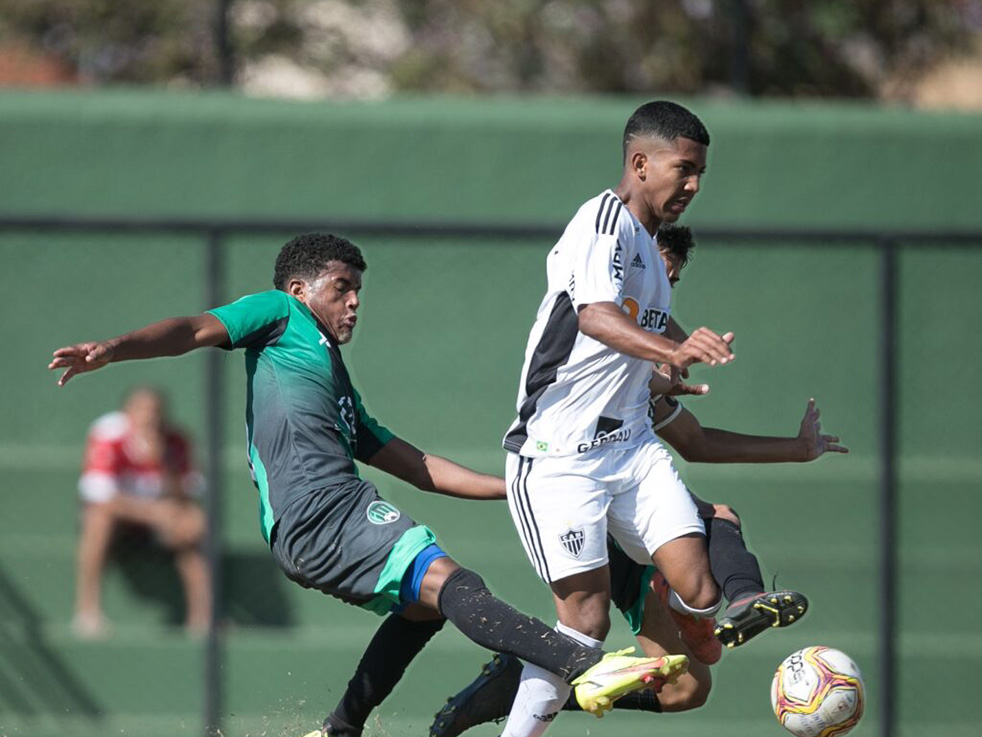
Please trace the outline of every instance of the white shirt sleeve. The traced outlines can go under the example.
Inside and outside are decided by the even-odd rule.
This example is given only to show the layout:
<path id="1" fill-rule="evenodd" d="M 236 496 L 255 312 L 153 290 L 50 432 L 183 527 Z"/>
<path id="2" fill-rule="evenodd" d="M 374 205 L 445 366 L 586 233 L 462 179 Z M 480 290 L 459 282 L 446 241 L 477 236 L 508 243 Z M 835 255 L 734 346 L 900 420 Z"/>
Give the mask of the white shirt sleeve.
<path id="1" fill-rule="evenodd" d="M 625 253 L 616 235 L 592 234 L 590 237 L 585 237 L 573 256 L 571 280 L 568 289 L 574 308 L 578 309 L 589 304 L 601 302 L 612 302 L 621 305 L 623 298 L 624 262 Z"/>
<path id="2" fill-rule="evenodd" d="M 103 471 L 93 470 L 88 470 L 81 476 L 78 486 L 82 499 L 87 502 L 96 503 L 104 503 L 109 501 L 119 493 L 118 477 L 114 474 Z"/>

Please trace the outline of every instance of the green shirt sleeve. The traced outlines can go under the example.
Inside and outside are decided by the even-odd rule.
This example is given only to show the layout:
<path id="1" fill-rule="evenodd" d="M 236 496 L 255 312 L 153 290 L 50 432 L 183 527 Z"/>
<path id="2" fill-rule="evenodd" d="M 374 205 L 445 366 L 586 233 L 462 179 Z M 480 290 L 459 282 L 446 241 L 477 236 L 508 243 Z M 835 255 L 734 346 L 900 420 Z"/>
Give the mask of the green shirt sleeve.
<path id="1" fill-rule="evenodd" d="M 379 423 L 365 410 L 359 393 L 352 386 L 357 416 L 356 458 L 361 461 L 366 462 L 396 436 L 393 433 Z"/>
<path id="2" fill-rule="evenodd" d="M 261 348 L 275 343 L 283 333 L 289 319 L 290 309 L 289 296 L 278 290 L 269 291 L 245 296 L 235 302 L 207 311 L 224 325 L 230 337 L 231 348 Z"/>

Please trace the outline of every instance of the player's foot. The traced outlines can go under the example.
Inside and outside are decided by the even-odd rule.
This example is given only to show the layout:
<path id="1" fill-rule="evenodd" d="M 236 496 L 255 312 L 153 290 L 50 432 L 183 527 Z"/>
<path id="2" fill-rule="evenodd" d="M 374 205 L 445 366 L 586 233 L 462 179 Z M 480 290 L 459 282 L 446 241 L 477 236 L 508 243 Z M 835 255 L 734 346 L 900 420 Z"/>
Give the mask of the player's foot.
<path id="1" fill-rule="evenodd" d="M 683 641 L 695 658 L 704 664 L 713 665 L 720 660 L 722 653 L 722 645 L 715 635 L 717 621 L 713 618 L 697 618 L 691 615 L 680 613 L 670 606 L 669 600 L 670 590 L 669 585 L 660 572 L 656 571 L 651 580 L 651 587 L 678 626 Z"/>
<path id="2" fill-rule="evenodd" d="M 71 622 L 71 629 L 73 633 L 77 638 L 85 640 L 100 640 L 107 639 L 112 634 L 112 625 L 102 614 L 98 613 L 77 613 L 73 618 Z"/>
<path id="3" fill-rule="evenodd" d="M 775 592 L 754 594 L 740 599 L 728 606 L 715 629 L 715 638 L 730 649 L 742 645 L 755 636 L 771 628 L 783 627 L 796 623 L 808 610 L 808 599 L 796 591 L 784 590 Z"/>
<path id="4" fill-rule="evenodd" d="M 451 697 L 435 717 L 429 731 L 430 737 L 455 737 L 470 728 L 483 723 L 504 719 L 508 715 L 520 682 L 523 666 L 520 660 L 509 654 L 496 654 L 492 660 L 484 665 L 481 672 L 475 680 L 459 693 Z"/>
<path id="5" fill-rule="evenodd" d="M 683 655 L 667 655 L 656 658 L 639 658 L 628 655 L 635 648 L 628 648 L 620 651 L 606 654 L 602 660 L 572 682 L 576 699 L 582 709 L 599 717 L 611 709 L 615 699 L 627 693 L 647 687 L 655 683 L 673 683 L 688 669 L 688 658 Z"/>

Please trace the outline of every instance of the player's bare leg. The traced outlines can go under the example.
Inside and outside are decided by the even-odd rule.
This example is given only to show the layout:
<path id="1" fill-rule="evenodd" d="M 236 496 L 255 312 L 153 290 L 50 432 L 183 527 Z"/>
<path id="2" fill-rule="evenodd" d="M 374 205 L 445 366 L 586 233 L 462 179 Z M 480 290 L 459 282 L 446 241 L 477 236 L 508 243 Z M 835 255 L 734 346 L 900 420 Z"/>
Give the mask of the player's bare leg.
<path id="1" fill-rule="evenodd" d="M 670 657 L 672 653 L 688 656 L 689 671 L 654 680 L 649 689 L 628 694 L 615 702 L 614 709 L 676 712 L 696 708 L 704 704 L 711 687 L 710 668 L 694 658 L 679 636 L 677 624 L 654 593 L 650 590 L 646 596 L 642 628 L 637 638 L 645 655 L 653 658 Z M 522 662 L 512 656 L 498 654 L 484 666 L 477 678 L 466 688 L 451 698 L 436 715 L 430 729 L 430 737 L 454 737 L 477 725 L 505 719 L 518 690 L 523 670 Z M 572 695 L 562 706 L 562 710 L 583 711 Z M 562 599 L 557 598 L 565 606 L 571 598 Z"/>
<path id="2" fill-rule="evenodd" d="M 712 570 L 730 604 L 720 616 L 714 634 L 720 642 L 730 648 L 741 646 L 754 637 L 770 629 L 789 626 L 800 620 L 807 612 L 809 600 L 802 594 L 793 590 L 765 591 L 759 566 L 755 557 L 747 550 L 742 534 L 740 518 L 732 508 L 723 504 L 710 504 L 696 500 L 710 533 L 710 542 Z"/>
<path id="3" fill-rule="evenodd" d="M 571 684 L 575 684 L 582 703 L 603 705 L 623 692 L 640 688 L 649 680 L 662 672 L 664 663 L 644 658 L 631 658 L 612 653 L 606 655 L 582 646 L 536 619 L 520 613 L 493 596 L 477 574 L 461 567 L 447 556 L 433 560 L 422 580 L 419 591 L 419 605 L 446 617 L 470 640 L 491 650 L 513 653 L 551 673 L 563 683 L 568 694 Z M 373 639 L 358 669 L 363 674 L 352 680 L 344 698 L 362 698 L 363 706 L 356 718 L 344 719 L 338 709 L 326 720 L 320 734 L 355 737 L 359 735 L 372 702 L 381 704 L 379 689 L 366 701 L 362 678 L 380 670 L 366 662 L 371 652 L 387 653 L 391 649 L 397 650 L 397 662 L 404 668 L 422 647 L 408 648 L 387 630 L 398 625 L 399 615 L 388 617 Z M 684 657 L 671 660 L 671 667 L 678 671 L 686 665 Z M 394 671 L 391 659 L 383 663 L 382 671 Z M 390 691 L 401 674 L 401 669 L 388 686 Z"/>
<path id="4" fill-rule="evenodd" d="M 87 503 L 84 508 L 82 518 L 82 528 L 77 551 L 77 576 L 75 614 L 72 625 L 76 635 L 85 638 L 97 638 L 107 635 L 107 624 L 101 609 L 101 585 L 102 575 L 116 523 L 109 505 L 104 503 Z"/>
<path id="5" fill-rule="evenodd" d="M 200 634 L 207 631 L 211 617 L 211 578 L 207 563 L 199 546 L 180 548 L 175 554 L 175 563 L 184 588 L 186 608 L 185 627 L 190 634 Z"/>
<path id="6" fill-rule="evenodd" d="M 164 545 L 174 551 L 176 567 L 183 586 L 186 607 L 185 626 L 189 633 L 200 634 L 206 631 L 210 623 L 212 598 L 210 573 L 202 548 L 206 531 L 206 518 L 200 507 L 189 499 L 165 499 L 147 501 L 148 508 L 138 513 L 146 517 Z"/>
<path id="7" fill-rule="evenodd" d="M 657 549 L 651 559 L 658 570 L 652 580 L 654 590 L 679 626 L 683 640 L 698 660 L 710 665 L 718 661 L 721 656 L 721 646 L 714 634 L 715 624 L 714 615 L 721 603 L 720 591 L 710 571 L 710 565 L 704 535 L 688 534 L 669 541 Z"/>
<path id="8" fill-rule="evenodd" d="M 607 565 L 600 568 L 575 574 L 552 582 L 554 600 L 559 620 L 556 630 L 586 647 L 599 650 L 609 629 L 610 584 Z M 570 685 L 542 668 L 531 664 L 525 664 L 502 737 L 539 737 L 570 697 Z M 674 680 L 688 665 L 687 658 L 680 656 L 668 656 L 651 660 L 651 665 L 659 669 L 644 680 L 649 684 L 658 678 Z M 614 700 L 626 691 L 613 691 L 593 703 L 586 702 L 577 692 L 577 700 L 584 709 L 600 713 L 610 708 Z"/>
<path id="9" fill-rule="evenodd" d="M 563 624 L 601 642 L 606 638 L 610 628 L 610 584 L 608 566 L 573 575 L 553 582 L 551 586 L 558 619 Z"/>
<path id="10" fill-rule="evenodd" d="M 705 704 L 712 686 L 711 668 L 695 658 L 682 639 L 674 619 L 660 601 L 656 593 L 649 590 L 645 597 L 644 612 L 641 631 L 637 634 L 637 639 L 644 653 L 650 657 L 659 657 L 672 653 L 689 655 L 689 670 L 673 682 L 665 682 L 657 691 L 660 710 L 666 712 L 680 712 L 697 708 Z"/>

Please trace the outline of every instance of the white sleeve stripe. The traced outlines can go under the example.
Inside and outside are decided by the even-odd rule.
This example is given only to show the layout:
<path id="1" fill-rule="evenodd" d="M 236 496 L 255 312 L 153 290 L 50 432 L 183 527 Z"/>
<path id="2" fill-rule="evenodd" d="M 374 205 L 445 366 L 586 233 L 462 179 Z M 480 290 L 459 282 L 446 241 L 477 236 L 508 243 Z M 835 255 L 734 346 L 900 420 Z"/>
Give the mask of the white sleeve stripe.
<path id="1" fill-rule="evenodd" d="M 677 403 L 671 414 L 667 417 L 653 426 L 653 431 L 657 432 L 659 430 L 664 428 L 676 419 L 680 414 L 683 408 L 681 403 Z M 652 410 L 654 410 L 654 405 L 657 400 L 652 400 Z"/>

